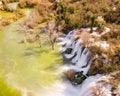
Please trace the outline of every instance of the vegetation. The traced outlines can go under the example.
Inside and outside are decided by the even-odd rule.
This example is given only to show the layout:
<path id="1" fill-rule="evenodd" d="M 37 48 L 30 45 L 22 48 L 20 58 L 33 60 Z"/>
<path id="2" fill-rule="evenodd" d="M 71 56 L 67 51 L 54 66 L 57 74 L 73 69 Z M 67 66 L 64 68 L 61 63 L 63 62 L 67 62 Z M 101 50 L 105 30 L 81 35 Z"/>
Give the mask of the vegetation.
<path id="1" fill-rule="evenodd" d="M 118 4 L 118 7 L 115 8 L 117 9 L 109 11 L 107 14 L 106 13 L 104 17 L 107 22 L 112 23 L 120 24 L 120 8 Z"/>
<path id="2" fill-rule="evenodd" d="M 20 0 L 19 3 L 18 7 L 19 6 L 21 8 L 27 8 L 25 7 L 31 8 L 37 5 L 38 1 L 37 3 L 37 0 L 30 0 L 32 1 L 24 0 Z"/>

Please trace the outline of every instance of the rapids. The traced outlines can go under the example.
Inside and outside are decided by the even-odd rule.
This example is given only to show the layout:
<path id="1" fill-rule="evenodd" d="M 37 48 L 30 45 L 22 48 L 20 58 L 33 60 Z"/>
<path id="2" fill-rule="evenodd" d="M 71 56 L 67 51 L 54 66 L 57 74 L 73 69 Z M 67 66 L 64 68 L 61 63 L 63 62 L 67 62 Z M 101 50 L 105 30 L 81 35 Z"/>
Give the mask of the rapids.
<path id="1" fill-rule="evenodd" d="M 60 41 L 58 44 L 61 45 L 60 51 L 63 55 L 64 58 L 69 60 L 71 63 L 65 65 L 61 67 L 61 71 L 64 72 L 68 71 L 69 70 L 75 70 L 77 72 L 82 72 L 83 74 L 83 75 L 87 76 L 87 74 L 92 63 L 93 59 L 92 57 L 91 59 L 91 53 L 88 48 L 84 48 L 82 45 L 82 39 L 74 40 L 75 34 L 76 34 L 76 30 L 72 30 L 74 31 L 70 31 L 66 36 L 66 37 L 61 38 L 61 37 L 57 39 Z M 107 76 L 103 76 L 99 74 L 98 75 L 92 76 L 87 77 L 80 85 L 73 85 L 68 82 L 63 82 L 65 83 L 60 84 L 60 82 L 56 85 L 54 86 L 57 86 L 56 89 L 60 90 L 58 91 L 62 90 L 62 93 L 61 91 L 60 95 L 56 93 L 51 96 L 103 96 L 101 95 L 107 96 L 111 96 L 111 85 L 107 84 L 107 79 L 108 80 Z M 82 30 L 86 30 L 89 31 L 89 28 L 86 29 L 82 28 Z M 68 52 L 70 53 L 66 53 L 69 51 L 65 51 L 70 49 L 72 50 Z M 103 80 L 104 84 L 106 84 L 106 85 L 103 85 L 102 82 L 101 81 Z M 104 92 L 101 94 L 99 94 L 99 92 Z M 96 30 L 96 28 L 93 29 Z M 62 84 L 66 83 L 65 84 L 65 85 Z M 60 86 L 57 85 L 61 84 L 60 85 Z M 95 91 L 96 93 L 93 92 Z M 69 88 L 66 88 L 67 87 Z M 95 95 L 96 94 L 98 95 Z"/>

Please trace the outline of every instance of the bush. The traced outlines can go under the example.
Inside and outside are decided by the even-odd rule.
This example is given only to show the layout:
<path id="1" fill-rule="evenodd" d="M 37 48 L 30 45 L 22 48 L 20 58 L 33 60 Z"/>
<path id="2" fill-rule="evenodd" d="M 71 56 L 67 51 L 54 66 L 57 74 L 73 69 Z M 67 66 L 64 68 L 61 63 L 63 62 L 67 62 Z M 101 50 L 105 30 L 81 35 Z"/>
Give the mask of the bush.
<path id="1" fill-rule="evenodd" d="M 78 22 L 74 22 L 71 24 L 71 28 L 75 28 L 75 29 L 80 27 L 80 24 Z"/>
<path id="2" fill-rule="evenodd" d="M 120 24 L 120 7 L 118 8 L 114 11 L 111 11 L 107 13 L 104 17 L 106 22 L 111 23 L 113 23 Z"/>
<path id="3" fill-rule="evenodd" d="M 25 8 L 26 7 L 31 8 L 37 5 L 37 4 L 38 3 L 33 0 L 29 1 L 31 0 L 20 0 L 20 3 L 17 5 L 21 8 Z"/>
<path id="4" fill-rule="evenodd" d="M 86 6 L 87 2 L 82 2 L 82 5 L 85 6 Z"/>
<path id="5" fill-rule="evenodd" d="M 87 7 L 83 9 L 87 12 L 92 11 L 92 8 L 88 7 Z"/>
<path id="6" fill-rule="evenodd" d="M 70 18 L 66 17 L 65 19 L 65 23 L 68 24 L 69 24 Z"/>
<path id="7" fill-rule="evenodd" d="M 108 12 L 108 9 L 106 8 L 101 8 L 101 10 L 100 11 L 104 13 Z"/>
<path id="8" fill-rule="evenodd" d="M 73 7 L 69 7 L 68 10 L 70 14 L 74 14 L 74 8 Z"/>
<path id="9" fill-rule="evenodd" d="M 67 6 L 66 8 L 65 4 L 60 2 L 59 4 L 60 8 L 59 12 L 60 10 L 60 13 L 62 13 L 66 12 Z"/>

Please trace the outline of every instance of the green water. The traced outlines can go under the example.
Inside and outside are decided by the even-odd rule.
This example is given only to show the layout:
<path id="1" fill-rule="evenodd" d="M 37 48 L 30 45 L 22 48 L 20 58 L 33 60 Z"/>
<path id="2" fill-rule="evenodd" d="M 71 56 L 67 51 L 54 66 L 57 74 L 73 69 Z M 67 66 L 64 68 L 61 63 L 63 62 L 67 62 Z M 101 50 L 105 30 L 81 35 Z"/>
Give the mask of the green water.
<path id="1" fill-rule="evenodd" d="M 42 48 L 40 48 L 38 43 L 26 44 L 20 44 L 18 43 L 22 38 L 23 40 L 24 32 L 19 32 L 15 30 L 19 28 L 21 22 L 24 21 L 24 17 L 16 22 L 12 23 L 12 24 L 5 27 L 0 31 L 0 77 L 4 78 L 4 80 L 8 85 L 16 88 L 20 90 L 22 90 L 22 88 L 24 88 L 28 90 L 33 90 L 31 91 L 39 90 L 43 87 L 48 86 L 53 83 L 54 83 L 55 80 L 59 78 L 59 77 L 56 73 L 57 67 L 61 64 L 62 58 L 60 54 L 58 52 L 56 47 L 56 50 L 52 51 L 50 47 L 45 40 L 44 35 L 42 40 L 43 45 Z M 4 90 L 3 88 L 2 90 Z"/>

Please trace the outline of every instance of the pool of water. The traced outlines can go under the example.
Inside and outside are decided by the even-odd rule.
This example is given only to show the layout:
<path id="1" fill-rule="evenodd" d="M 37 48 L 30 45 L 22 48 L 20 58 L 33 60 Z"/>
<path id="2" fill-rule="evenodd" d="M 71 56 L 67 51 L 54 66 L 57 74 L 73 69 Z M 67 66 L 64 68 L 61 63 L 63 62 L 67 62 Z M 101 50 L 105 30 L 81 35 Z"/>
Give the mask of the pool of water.
<path id="1" fill-rule="evenodd" d="M 32 90 L 32 92 L 42 89 L 44 86 L 48 86 L 58 79 L 59 77 L 56 70 L 57 70 L 57 66 L 62 63 L 62 58 L 60 54 L 58 53 L 57 49 L 53 51 L 52 51 L 50 46 L 47 45 L 40 48 L 38 43 L 28 44 L 19 44 L 18 42 L 23 39 L 25 33 L 16 31 L 19 27 L 21 22 L 23 22 L 24 18 L 23 18 L 12 24 L 11 25 L 4 27 L 0 32 L 0 69 L 2 73 L 2 77 L 4 77 L 5 81 L 6 81 L 11 85 L 25 93 L 26 91 L 24 90 Z M 44 44 L 44 41 L 43 42 Z"/>

